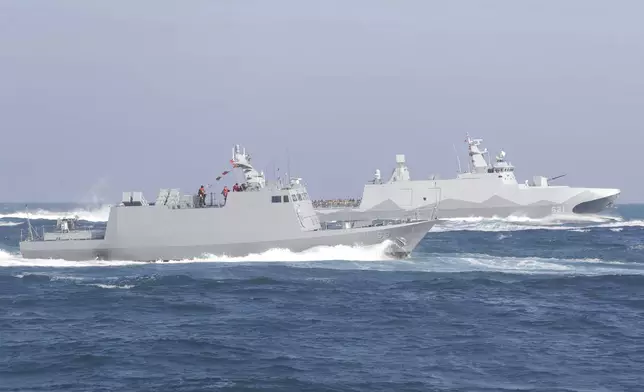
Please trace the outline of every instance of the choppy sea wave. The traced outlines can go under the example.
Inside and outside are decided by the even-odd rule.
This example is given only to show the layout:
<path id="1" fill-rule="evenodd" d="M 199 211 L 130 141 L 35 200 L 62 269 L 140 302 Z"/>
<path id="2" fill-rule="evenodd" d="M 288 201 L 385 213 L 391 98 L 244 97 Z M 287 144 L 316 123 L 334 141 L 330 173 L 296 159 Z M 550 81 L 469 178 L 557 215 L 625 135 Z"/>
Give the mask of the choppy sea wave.
<path id="1" fill-rule="evenodd" d="M 91 222 L 106 222 L 109 215 L 110 205 L 104 205 L 91 208 L 85 208 L 79 207 L 71 209 L 55 210 L 42 208 L 17 210 L 14 206 L 11 211 L 4 210 L 0 215 L 0 219 L 17 219 L 24 220 L 28 218 L 35 220 L 55 220 L 63 218 L 76 216 L 80 220 Z"/>
<path id="2" fill-rule="evenodd" d="M 17 244 L 27 216 L 18 208 L 0 207 L 0 368 L 1 390 L 155 390 L 194 391 L 200 390 L 441 391 L 639 391 L 644 383 L 640 365 L 644 360 L 644 346 L 639 332 L 644 322 L 644 206 L 624 207 L 619 216 L 563 217 L 535 220 L 519 218 L 449 220 L 432 229 L 409 259 L 399 260 L 384 257 L 384 245 L 368 247 L 321 247 L 297 253 L 279 249 L 240 258 L 213 255 L 173 262 L 26 260 L 19 255 Z M 90 225 L 103 225 L 109 208 L 30 206 L 42 225 L 73 212 Z"/>
<path id="3" fill-rule="evenodd" d="M 644 227 L 644 220 L 640 219 L 628 220 L 618 216 L 590 215 L 580 215 L 578 216 L 555 216 L 538 219 L 511 216 L 506 218 L 488 218 L 480 217 L 443 219 L 442 224 L 436 226 L 435 231 L 459 231 L 463 230 L 478 231 L 492 231 L 497 232 L 527 230 L 586 230 L 592 228 L 613 228 L 636 227 Z"/>

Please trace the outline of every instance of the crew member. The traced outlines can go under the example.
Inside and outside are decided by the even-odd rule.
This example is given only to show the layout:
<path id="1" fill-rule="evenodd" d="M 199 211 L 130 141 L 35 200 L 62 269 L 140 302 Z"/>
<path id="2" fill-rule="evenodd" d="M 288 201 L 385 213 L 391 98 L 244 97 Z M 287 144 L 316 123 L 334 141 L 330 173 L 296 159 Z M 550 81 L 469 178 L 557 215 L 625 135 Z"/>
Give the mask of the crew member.
<path id="1" fill-rule="evenodd" d="M 241 190 L 238 183 L 235 183 L 233 187 L 233 192 L 237 192 L 241 191 Z"/>
<path id="2" fill-rule="evenodd" d="M 229 192 L 229 188 L 228 190 L 227 186 L 224 186 L 222 193 L 222 194 L 224 197 L 224 204 L 226 204 L 227 198 Z"/>
<path id="3" fill-rule="evenodd" d="M 201 207 L 205 206 L 205 200 L 206 194 L 205 189 L 203 185 L 202 184 L 198 192 L 199 200 L 199 206 Z"/>

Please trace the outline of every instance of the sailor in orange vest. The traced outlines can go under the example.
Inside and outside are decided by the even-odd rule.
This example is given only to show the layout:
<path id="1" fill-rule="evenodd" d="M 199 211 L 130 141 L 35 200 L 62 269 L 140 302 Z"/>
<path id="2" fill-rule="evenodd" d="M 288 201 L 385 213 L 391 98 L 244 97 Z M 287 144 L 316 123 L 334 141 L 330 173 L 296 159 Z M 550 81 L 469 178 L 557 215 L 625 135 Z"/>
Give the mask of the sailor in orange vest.
<path id="1" fill-rule="evenodd" d="M 199 197 L 199 205 L 200 207 L 205 206 L 205 200 L 206 194 L 205 189 L 203 185 L 201 185 L 201 186 L 198 193 Z"/>
<path id="2" fill-rule="evenodd" d="M 225 204 L 227 200 L 227 196 L 229 192 L 228 188 L 226 187 L 228 186 L 224 186 L 222 193 L 222 194 L 224 197 L 224 204 Z"/>

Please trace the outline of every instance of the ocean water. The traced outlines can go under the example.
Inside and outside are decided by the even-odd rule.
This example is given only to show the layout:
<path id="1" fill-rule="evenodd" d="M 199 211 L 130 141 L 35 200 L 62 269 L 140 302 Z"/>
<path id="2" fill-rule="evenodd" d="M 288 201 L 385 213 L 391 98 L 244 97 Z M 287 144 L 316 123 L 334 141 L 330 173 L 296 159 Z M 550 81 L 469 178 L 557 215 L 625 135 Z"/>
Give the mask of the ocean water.
<path id="1" fill-rule="evenodd" d="M 644 205 L 621 205 L 609 216 L 532 220 L 519 218 L 451 220 L 431 230 L 409 260 L 389 260 L 382 255 L 382 245 L 366 248 L 328 247 L 297 254 L 278 249 L 236 260 L 217 257 L 168 263 L 104 262 L 67 262 L 59 260 L 23 260 L 17 252 L 21 229 L 25 228 L 23 205 L 0 205 L 0 391 L 215 391 L 641 391 L 644 387 Z M 103 226 L 109 209 L 67 205 L 30 206 L 34 226 L 52 225 L 57 217 L 73 210 L 86 225 Z"/>

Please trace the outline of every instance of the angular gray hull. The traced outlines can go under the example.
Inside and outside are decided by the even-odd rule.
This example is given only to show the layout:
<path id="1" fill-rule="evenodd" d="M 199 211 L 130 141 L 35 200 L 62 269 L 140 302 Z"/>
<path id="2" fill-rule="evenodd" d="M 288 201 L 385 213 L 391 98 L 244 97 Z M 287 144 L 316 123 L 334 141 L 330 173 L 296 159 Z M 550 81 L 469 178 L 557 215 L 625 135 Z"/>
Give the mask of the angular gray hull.
<path id="1" fill-rule="evenodd" d="M 491 163 L 486 160 L 487 149 L 481 149 L 482 139 L 473 139 L 468 134 L 465 141 L 468 145 L 469 162 L 467 171 L 463 172 L 459 169 L 459 174 L 454 178 L 441 180 L 433 176 L 427 180 L 412 180 L 403 154 L 396 155 L 396 166 L 389 180 L 384 183 L 377 169 L 372 181 L 364 186 L 359 207 L 334 209 L 324 208 L 316 208 L 323 221 L 332 221 L 349 215 L 358 216 L 373 217 L 379 214 L 388 217 L 397 214 L 404 216 L 414 216 L 419 219 L 427 219 L 432 216 L 432 209 L 438 205 L 438 218 L 495 217 L 521 216 L 532 218 L 540 218 L 553 215 L 596 214 L 612 206 L 620 193 L 620 189 L 592 188 L 581 188 L 558 185 L 553 186 L 548 182 L 563 176 L 558 176 L 550 179 L 543 176 L 534 176 L 531 182 L 519 183 L 516 178 L 514 166 L 506 159 L 504 150 Z M 334 202 L 324 202 L 327 206 Z"/>
<path id="2" fill-rule="evenodd" d="M 244 241 L 232 243 L 218 243 L 214 241 L 208 243 L 185 245 L 169 243 L 148 244 L 140 246 L 112 243 L 105 240 L 43 241 L 31 241 L 21 242 L 20 247 L 23 258 L 51 259 L 61 259 L 75 261 L 83 261 L 95 259 L 112 260 L 152 261 L 161 260 L 177 260 L 198 258 L 209 254 L 221 256 L 238 257 L 264 252 L 271 249 L 279 248 L 288 249 L 294 252 L 301 252 L 316 246 L 357 245 L 375 245 L 391 239 L 393 244 L 387 252 L 393 257 L 406 257 L 424 237 L 437 221 L 424 221 L 398 225 L 370 227 L 344 230 L 324 230 L 312 232 L 304 232 L 297 238 L 274 241 Z"/>
<path id="3" fill-rule="evenodd" d="M 575 188 L 564 186 L 528 187 L 518 184 L 505 185 L 456 179 L 435 181 L 419 180 L 396 184 L 366 185 L 361 204 L 358 208 L 316 208 L 321 221 L 326 222 L 348 218 L 357 219 L 361 217 L 372 219 L 382 217 L 389 219 L 397 217 L 413 217 L 417 219 L 431 219 L 436 206 L 438 218 L 494 217 L 503 218 L 511 216 L 518 216 L 536 219 L 554 215 L 589 214 L 600 213 L 613 205 L 621 192 L 616 189 L 584 188 Z M 407 194 L 411 196 L 401 197 Z"/>
<path id="4" fill-rule="evenodd" d="M 20 242 L 20 251 L 25 258 L 49 258 L 79 261 L 92 259 L 146 261 L 195 259 L 209 255 L 237 257 L 260 253 L 277 248 L 300 252 L 318 246 L 357 245 L 375 245 L 391 240 L 385 252 L 395 257 L 406 257 L 437 222 L 433 220 L 415 221 L 402 224 L 376 225 L 371 222 L 345 222 L 352 228 L 330 229 L 321 225 L 306 189 L 299 178 L 289 179 L 288 184 L 277 183 L 267 184 L 263 175 L 252 167 L 249 155 L 239 146 L 233 146 L 231 164 L 242 172 L 246 181 L 229 193 L 225 187 L 223 203 L 206 203 L 204 186 L 200 187 L 197 194 L 181 194 L 180 189 L 161 189 L 154 203 L 148 203 L 141 192 L 124 192 L 120 204 L 111 208 L 105 232 L 100 234 L 86 230 L 77 230 L 75 220 L 64 219 L 57 223 L 57 231 L 36 235 L 29 222 L 28 240 Z"/>
<path id="5" fill-rule="evenodd" d="M 562 202 L 542 200 L 532 204 L 524 205 L 520 205 L 507 201 L 501 203 L 498 197 L 494 202 L 474 204 L 455 200 L 447 200 L 441 203 L 441 207 L 438 214 L 439 218 L 462 218 L 466 217 L 505 218 L 512 216 L 536 219 L 559 215 L 592 214 L 598 214 L 613 206 L 618 194 L 614 194 L 616 195 L 588 200 L 582 195 Z"/>

